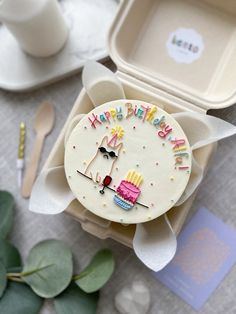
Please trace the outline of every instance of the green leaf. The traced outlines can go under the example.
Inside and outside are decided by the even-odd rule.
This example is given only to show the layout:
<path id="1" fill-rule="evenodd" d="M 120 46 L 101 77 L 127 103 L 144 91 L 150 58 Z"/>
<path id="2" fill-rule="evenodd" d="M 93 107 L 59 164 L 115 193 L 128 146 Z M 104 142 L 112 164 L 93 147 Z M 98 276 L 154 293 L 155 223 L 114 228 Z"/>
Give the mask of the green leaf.
<path id="1" fill-rule="evenodd" d="M 8 281 L 7 287 L 3 296 L 0 300 L 0 313 L 5 314 L 38 314 L 43 303 L 43 299 L 38 296 L 25 284 Z"/>
<path id="2" fill-rule="evenodd" d="M 83 291 L 76 285 L 72 282 L 68 288 L 61 294 L 54 299 L 55 308 L 57 314 L 91 314 L 95 314 L 99 297 L 99 293 L 97 292 L 89 294 L 88 294 Z"/>
<path id="3" fill-rule="evenodd" d="M 32 248 L 26 261 L 26 263 L 21 274 L 22 279 L 29 284 L 35 293 L 42 297 L 51 298 L 57 295 L 63 291 L 69 284 L 71 280 L 73 268 L 72 258 L 72 254 L 69 248 L 62 242 L 58 240 L 47 240 L 39 243 L 34 247 Z"/>
<path id="4" fill-rule="evenodd" d="M 90 263 L 85 269 L 84 271 L 77 276 L 74 277 L 76 284 L 83 290 L 88 293 L 94 292 L 98 290 L 108 281 L 112 274 L 114 270 L 114 265 L 115 265 L 113 256 L 111 251 L 107 249 L 102 249 L 104 250 L 99 251 L 93 258 Z"/>
<path id="5" fill-rule="evenodd" d="M 2 239 L 0 239 L 0 259 L 7 269 L 9 271 L 10 268 L 20 267 L 21 265 L 21 259 L 20 255 L 18 251 L 13 245 L 6 241 Z"/>
<path id="6" fill-rule="evenodd" d="M 4 191 L 0 191 L 0 238 L 5 238 L 8 234 L 12 226 L 13 222 L 13 214 L 14 200 L 12 195 L 8 192 Z"/>
<path id="7" fill-rule="evenodd" d="M 1 298 L 5 290 L 7 282 L 7 278 L 6 269 L 2 262 L 0 260 L 0 298 Z"/>
<path id="8" fill-rule="evenodd" d="M 18 267 L 11 267 L 7 269 L 7 272 L 10 273 L 21 273 L 22 271 L 22 266 Z"/>

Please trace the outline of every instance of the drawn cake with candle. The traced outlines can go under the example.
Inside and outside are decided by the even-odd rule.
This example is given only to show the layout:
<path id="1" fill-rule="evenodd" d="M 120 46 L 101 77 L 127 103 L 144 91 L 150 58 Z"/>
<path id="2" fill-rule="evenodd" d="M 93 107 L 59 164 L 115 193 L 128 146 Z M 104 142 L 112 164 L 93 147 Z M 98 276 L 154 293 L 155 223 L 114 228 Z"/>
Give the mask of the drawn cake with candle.
<path id="1" fill-rule="evenodd" d="M 114 197 L 114 201 L 117 205 L 126 210 L 130 210 L 134 205 L 136 203 L 141 191 L 139 187 L 143 180 L 143 177 L 138 173 L 133 170 L 134 171 L 129 171 L 125 179 L 121 181 L 116 191 L 117 193 Z"/>

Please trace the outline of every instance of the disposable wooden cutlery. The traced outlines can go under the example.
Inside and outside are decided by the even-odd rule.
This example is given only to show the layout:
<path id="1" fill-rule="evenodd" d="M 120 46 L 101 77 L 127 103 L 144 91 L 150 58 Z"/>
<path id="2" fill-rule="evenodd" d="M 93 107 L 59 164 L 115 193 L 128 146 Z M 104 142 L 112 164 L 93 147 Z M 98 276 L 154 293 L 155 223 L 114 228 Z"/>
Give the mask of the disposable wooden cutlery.
<path id="1" fill-rule="evenodd" d="M 27 165 L 25 175 L 23 179 L 22 190 L 21 188 L 21 193 L 24 198 L 29 198 L 31 194 L 32 187 L 36 177 L 37 173 L 38 166 L 45 138 L 51 131 L 54 125 L 55 116 L 53 107 L 51 103 L 47 102 L 43 102 L 40 106 L 36 114 L 33 126 L 36 133 L 36 137 L 32 152 L 31 157 Z"/>

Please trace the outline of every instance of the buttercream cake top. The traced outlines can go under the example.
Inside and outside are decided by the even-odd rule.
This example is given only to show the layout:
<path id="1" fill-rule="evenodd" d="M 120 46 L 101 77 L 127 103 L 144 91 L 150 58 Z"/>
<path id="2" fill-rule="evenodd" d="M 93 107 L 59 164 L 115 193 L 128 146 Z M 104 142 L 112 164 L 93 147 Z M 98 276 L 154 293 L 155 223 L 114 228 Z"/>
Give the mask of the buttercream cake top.
<path id="1" fill-rule="evenodd" d="M 186 135 L 175 119 L 169 114 L 155 105 L 136 100 L 117 100 L 109 102 L 97 107 L 90 112 L 79 122 L 70 135 L 65 148 L 65 172 L 70 187 L 75 196 L 84 207 L 99 216 L 109 220 L 126 224 L 146 222 L 156 218 L 164 213 L 174 206 L 186 188 L 191 172 L 191 150 Z"/>

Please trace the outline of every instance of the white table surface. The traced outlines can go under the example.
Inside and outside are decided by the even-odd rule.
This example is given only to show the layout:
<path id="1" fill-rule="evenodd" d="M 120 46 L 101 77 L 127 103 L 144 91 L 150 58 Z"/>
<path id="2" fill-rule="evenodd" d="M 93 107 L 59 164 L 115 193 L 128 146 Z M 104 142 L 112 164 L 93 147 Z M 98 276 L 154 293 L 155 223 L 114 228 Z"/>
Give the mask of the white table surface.
<path id="1" fill-rule="evenodd" d="M 28 201 L 21 198 L 16 183 L 16 172 L 15 165 L 17 153 L 19 123 L 25 120 L 27 127 L 26 155 L 28 159 L 35 137 L 32 127 L 32 121 L 37 107 L 43 100 L 49 100 L 55 105 L 56 115 L 56 124 L 54 130 L 46 140 L 40 165 L 41 169 L 64 123 L 81 88 L 81 76 L 79 74 L 62 81 L 30 93 L 16 94 L 0 90 L 0 183 L 0 188 L 12 192 L 15 197 L 16 204 L 15 213 L 15 223 L 11 238 L 14 243 L 19 249 L 24 260 L 31 246 L 44 239 L 51 238 L 62 239 L 70 246 L 74 254 L 76 267 L 78 271 L 87 263 L 92 255 L 101 247 L 107 247 L 113 250 L 116 261 L 115 273 L 109 283 L 102 289 L 99 303 L 98 314 L 116 314 L 113 303 L 114 295 L 125 285 L 130 284 L 133 280 L 140 279 L 146 282 L 151 292 L 151 303 L 150 314 L 187 314 L 196 313 L 186 304 L 155 279 L 150 271 L 139 261 L 131 250 L 111 240 L 102 241 L 83 231 L 78 223 L 68 216 L 62 214 L 55 216 L 47 216 L 35 214 L 28 211 Z M 192 209 L 192 213 L 202 205 L 211 210 L 225 222 L 236 228 L 236 136 L 221 142 L 210 169 L 200 189 Z M 199 313 L 208 314 L 236 313 L 236 303 L 235 299 L 236 291 L 236 267 L 234 267 L 217 289 L 203 308 Z M 216 115 L 236 125 L 236 106 L 230 108 L 211 112 Z M 51 301 L 47 301 L 40 314 L 55 313 Z"/>

